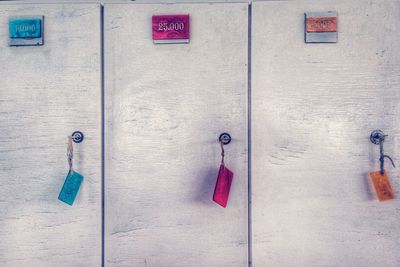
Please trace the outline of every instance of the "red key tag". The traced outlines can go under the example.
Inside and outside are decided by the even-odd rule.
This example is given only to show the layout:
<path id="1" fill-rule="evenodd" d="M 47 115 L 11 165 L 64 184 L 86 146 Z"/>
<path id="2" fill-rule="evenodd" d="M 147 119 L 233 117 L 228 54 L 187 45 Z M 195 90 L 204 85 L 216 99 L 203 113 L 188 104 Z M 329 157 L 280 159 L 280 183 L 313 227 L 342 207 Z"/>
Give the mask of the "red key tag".
<path id="1" fill-rule="evenodd" d="M 231 184 L 233 179 L 233 172 L 228 169 L 224 164 L 221 164 L 220 167 L 216 184 L 213 197 L 213 201 L 214 201 L 223 207 L 226 208 L 229 196 Z"/>
<path id="2" fill-rule="evenodd" d="M 393 199 L 394 197 L 393 191 L 388 178 L 386 171 L 384 171 L 384 175 L 382 175 L 380 171 L 374 171 L 376 172 L 371 172 L 370 175 L 374 185 L 379 201 L 383 201 Z"/>

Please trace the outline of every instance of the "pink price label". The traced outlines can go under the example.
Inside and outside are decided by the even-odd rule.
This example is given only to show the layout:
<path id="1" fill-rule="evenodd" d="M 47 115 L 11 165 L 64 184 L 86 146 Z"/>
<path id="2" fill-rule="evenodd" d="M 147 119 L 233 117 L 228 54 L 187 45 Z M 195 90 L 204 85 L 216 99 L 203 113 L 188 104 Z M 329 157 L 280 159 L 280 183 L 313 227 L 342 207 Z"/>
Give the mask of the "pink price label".
<path id="1" fill-rule="evenodd" d="M 190 30 L 189 15 L 152 15 L 152 29 L 153 39 L 154 43 L 188 43 L 190 36 Z"/>

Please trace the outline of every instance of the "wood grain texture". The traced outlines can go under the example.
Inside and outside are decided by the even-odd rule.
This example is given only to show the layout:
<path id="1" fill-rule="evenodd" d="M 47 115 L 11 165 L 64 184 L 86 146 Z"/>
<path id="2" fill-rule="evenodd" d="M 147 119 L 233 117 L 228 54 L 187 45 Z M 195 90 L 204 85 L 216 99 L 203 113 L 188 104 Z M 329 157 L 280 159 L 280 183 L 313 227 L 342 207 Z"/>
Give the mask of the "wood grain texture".
<path id="1" fill-rule="evenodd" d="M 105 56 L 106 146 L 105 231 L 105 266 L 247 266 L 247 196 L 248 190 L 247 163 L 247 4 L 126 5 L 122 4 L 114 5 L 105 5 Z M 189 44 L 153 45 L 150 20 L 153 14 L 174 14 L 190 14 L 191 26 L 191 39 Z M 231 133 L 233 140 L 226 148 L 226 164 L 235 174 L 226 210 L 211 201 L 221 158 L 218 137 L 224 131 Z"/>
<path id="2" fill-rule="evenodd" d="M 0 6 L 0 73 L 0 175 L 2 183 L 0 190 L 0 266 L 31 266 L 100 266 L 101 262 L 101 134 L 100 33 L 100 10 L 98 4 L 70 4 L 64 5 L 55 4 L 47 5 L 32 5 L 12 4 Z M 24 15 L 45 15 L 45 46 L 27 47 L 8 47 L 8 17 Z M 60 202 L 57 198 L 65 179 L 68 168 L 66 153 L 66 138 L 75 130 L 80 130 L 86 135 L 82 144 L 75 145 L 74 168 L 85 177 L 76 200 L 72 207 Z"/>
<path id="3" fill-rule="evenodd" d="M 266 266 L 400 266 L 400 232 L 400 179 L 399 170 L 386 165 L 397 199 L 379 203 L 372 188 L 369 172 L 379 169 L 379 147 L 368 141 L 371 130 L 380 129 L 389 135 L 385 143 L 385 150 L 398 164 L 400 148 L 400 54 L 399 50 L 400 36 L 400 1 L 330 1 L 275 1 L 257 2 L 253 3 L 252 36 L 252 199 L 253 261 L 255 267 Z M 338 44 L 304 44 L 304 11 L 338 11 Z"/>

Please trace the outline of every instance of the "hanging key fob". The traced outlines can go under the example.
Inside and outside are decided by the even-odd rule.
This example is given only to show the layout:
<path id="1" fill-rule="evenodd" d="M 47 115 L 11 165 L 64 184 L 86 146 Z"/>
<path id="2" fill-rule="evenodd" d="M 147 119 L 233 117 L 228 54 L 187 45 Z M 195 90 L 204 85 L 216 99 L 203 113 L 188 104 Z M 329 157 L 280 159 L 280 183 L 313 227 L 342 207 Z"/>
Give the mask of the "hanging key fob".
<path id="1" fill-rule="evenodd" d="M 223 207 L 226 208 L 229 196 L 231 184 L 232 184 L 233 176 L 233 172 L 228 169 L 225 165 L 221 164 L 220 167 L 216 184 L 213 197 L 213 201 L 214 201 Z"/>
<path id="2" fill-rule="evenodd" d="M 373 182 L 374 187 L 378 197 L 379 201 L 383 201 L 392 199 L 394 198 L 394 194 L 388 177 L 386 172 L 385 170 L 383 176 L 380 171 L 376 171 L 370 173 L 371 178 Z"/>
<path id="3" fill-rule="evenodd" d="M 66 203 L 67 204 L 72 206 L 79 190 L 81 184 L 84 177 L 78 173 L 79 172 L 73 171 L 74 172 L 69 171 L 64 183 L 64 184 L 58 197 L 58 199 Z"/>
<path id="4" fill-rule="evenodd" d="M 380 130 L 374 130 L 370 136 L 370 140 L 372 143 L 380 146 L 380 155 L 379 159 L 380 163 L 380 171 L 370 172 L 370 176 L 373 182 L 379 201 L 383 201 L 395 198 L 394 197 L 393 191 L 386 171 L 384 167 L 384 162 L 385 158 L 389 159 L 394 168 L 395 165 L 391 157 L 385 154 L 384 155 L 383 144 L 387 136 Z"/>

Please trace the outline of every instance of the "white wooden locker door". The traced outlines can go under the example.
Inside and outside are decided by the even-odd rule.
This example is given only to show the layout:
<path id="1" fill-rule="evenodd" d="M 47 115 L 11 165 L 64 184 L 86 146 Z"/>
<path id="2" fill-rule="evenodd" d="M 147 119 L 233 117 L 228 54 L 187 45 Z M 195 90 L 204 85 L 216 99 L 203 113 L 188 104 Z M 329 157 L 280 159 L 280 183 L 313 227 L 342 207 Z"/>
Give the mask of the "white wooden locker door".
<path id="1" fill-rule="evenodd" d="M 258 1 L 253 4 L 252 29 L 252 192 L 252 204 L 253 262 L 255 267 L 268 266 L 400 266 L 400 232 L 400 177 L 398 169 L 393 169 L 387 161 L 386 166 L 397 196 L 395 200 L 379 203 L 370 182 L 369 172 L 379 169 L 379 147 L 370 142 L 369 137 L 372 130 L 381 129 L 388 135 L 383 148 L 398 164 L 400 160 L 400 49 L 400 2 L 383 0 L 361 1 L 336 1 Z M 304 11 L 338 11 L 338 42 L 333 44 L 304 44 Z"/>
<path id="2" fill-rule="evenodd" d="M 101 137 L 100 6 L 96 4 L 0 4 L 0 63 L 1 67 L 0 90 L 0 173 L 1 180 L 0 195 L 0 266 L 101 266 Z M 44 46 L 8 47 L 8 19 L 13 16 L 44 15 Z M 85 138 L 81 144 L 75 145 L 74 162 L 75 169 L 84 176 L 79 193 L 72 207 L 65 204 L 58 200 L 58 195 L 63 185 L 68 169 L 66 150 L 67 136 L 72 134 L 75 129 L 84 132 Z"/>
<path id="3" fill-rule="evenodd" d="M 106 141 L 105 222 L 105 265 L 110 266 L 247 266 L 247 191 L 247 61 L 248 3 L 222 4 L 188 4 L 105 4 L 105 86 Z M 191 39 L 189 44 L 152 44 L 152 14 L 190 14 Z M 226 148 L 226 164 L 235 173 L 227 209 L 223 208 L 211 201 L 221 158 L 218 137 L 221 132 L 229 132 L 234 140 Z"/>

